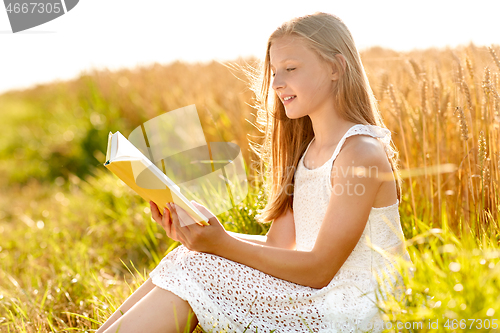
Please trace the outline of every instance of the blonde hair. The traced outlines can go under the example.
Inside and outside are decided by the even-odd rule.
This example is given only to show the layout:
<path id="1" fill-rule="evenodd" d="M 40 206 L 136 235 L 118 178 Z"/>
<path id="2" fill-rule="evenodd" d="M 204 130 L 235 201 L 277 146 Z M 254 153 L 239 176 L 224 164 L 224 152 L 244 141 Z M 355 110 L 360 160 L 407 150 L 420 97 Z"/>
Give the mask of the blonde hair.
<path id="1" fill-rule="evenodd" d="M 264 175 L 267 198 L 267 205 L 256 218 L 261 223 L 270 222 L 282 215 L 290 208 L 292 211 L 294 175 L 297 165 L 308 144 L 314 136 L 311 120 L 307 117 L 292 119 L 287 117 L 281 100 L 274 91 L 272 106 L 267 105 L 271 78 L 270 59 L 270 48 L 273 41 L 284 36 L 298 37 L 323 60 L 333 63 L 339 68 L 344 68 L 336 55 L 340 54 L 345 58 L 346 64 L 335 87 L 335 108 L 346 121 L 368 125 L 375 125 L 385 128 L 358 52 L 351 34 L 345 24 L 336 16 L 322 12 L 315 13 L 292 19 L 284 23 L 273 32 L 268 40 L 265 60 L 256 71 L 258 75 L 252 75 L 251 90 L 256 94 L 256 103 L 254 107 L 257 111 L 256 125 L 265 136 L 261 145 L 250 142 L 250 147 L 260 158 L 260 173 Z M 397 171 L 398 151 L 393 147 L 396 154 L 388 160 L 395 175 L 398 200 L 401 201 L 401 180 Z"/>

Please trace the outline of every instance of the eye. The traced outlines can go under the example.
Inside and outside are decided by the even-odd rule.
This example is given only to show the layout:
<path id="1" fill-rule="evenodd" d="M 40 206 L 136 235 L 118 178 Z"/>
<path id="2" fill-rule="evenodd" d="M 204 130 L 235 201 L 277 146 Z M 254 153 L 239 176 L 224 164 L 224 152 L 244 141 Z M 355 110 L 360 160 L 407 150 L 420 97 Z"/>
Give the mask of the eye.
<path id="1" fill-rule="evenodd" d="M 291 71 L 295 69 L 296 68 L 289 68 L 286 70 Z"/>

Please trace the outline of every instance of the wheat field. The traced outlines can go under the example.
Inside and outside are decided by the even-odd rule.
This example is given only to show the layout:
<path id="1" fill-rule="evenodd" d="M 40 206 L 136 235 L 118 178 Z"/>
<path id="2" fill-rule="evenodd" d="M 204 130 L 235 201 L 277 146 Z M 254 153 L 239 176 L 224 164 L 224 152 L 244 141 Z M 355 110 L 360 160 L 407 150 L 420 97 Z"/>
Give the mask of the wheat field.
<path id="1" fill-rule="evenodd" d="M 127 134 L 143 122 L 165 112 L 192 104 L 210 111 L 201 117 L 207 141 L 233 141 L 241 147 L 249 171 L 250 193 L 241 204 L 218 217 L 228 230 L 253 234 L 265 234 L 270 226 L 256 223 L 254 216 L 266 203 L 266 194 L 254 167 L 255 157 L 249 149 L 249 140 L 258 142 L 260 134 L 254 125 L 253 95 L 243 72 L 215 62 L 192 64 L 177 62 L 117 71 L 89 71 L 70 81 L 41 85 L 22 91 L 11 91 L 0 95 L 0 173 L 0 324 L 0 332 L 93 332 L 139 286 L 164 255 L 177 246 L 151 218 L 148 205 L 102 166 L 109 131 Z M 431 49 L 400 52 L 374 47 L 360 53 L 386 126 L 390 130 L 400 158 L 400 173 L 403 178 L 400 214 L 409 252 L 416 269 L 413 279 L 407 278 L 403 300 L 387 299 L 379 304 L 387 323 L 400 324 L 402 332 L 499 331 L 500 305 L 500 186 L 500 46 L 481 47 L 471 44 L 451 49 Z M 236 64 L 254 64 L 257 59 L 235 59 Z M 438 320 L 438 328 L 429 325 Z"/>

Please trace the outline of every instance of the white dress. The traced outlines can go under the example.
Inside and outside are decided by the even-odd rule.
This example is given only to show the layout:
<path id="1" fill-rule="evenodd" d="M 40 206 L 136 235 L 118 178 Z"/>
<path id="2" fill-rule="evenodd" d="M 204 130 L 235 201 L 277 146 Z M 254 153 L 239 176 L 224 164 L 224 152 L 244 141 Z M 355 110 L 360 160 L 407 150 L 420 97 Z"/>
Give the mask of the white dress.
<path id="1" fill-rule="evenodd" d="M 375 328 L 372 332 L 381 332 L 383 323 L 377 308 L 375 296 L 377 283 L 375 275 L 388 270 L 393 265 L 370 247 L 370 243 L 396 256 L 400 256 L 409 261 L 410 257 L 405 247 L 398 209 L 399 201 L 387 207 L 372 208 L 366 226 L 358 243 L 329 285 L 319 290 L 276 278 L 260 271 L 215 255 L 191 251 L 182 245 L 170 252 L 150 274 L 153 284 L 159 287 L 172 292 L 189 303 L 203 329 L 207 332 L 266 332 L 350 332 L 360 332 Z M 389 130 L 377 126 L 357 124 L 350 128 L 343 136 L 331 158 L 323 165 L 314 169 L 307 169 L 302 162 L 311 142 L 299 162 L 295 175 L 293 206 L 296 235 L 297 250 L 310 251 L 313 247 L 327 208 L 332 188 L 330 178 L 333 163 L 347 137 L 354 135 L 368 135 L 379 138 L 385 145 L 387 154 L 391 155 Z M 388 292 L 394 292 L 390 288 L 396 281 L 391 278 L 391 284 L 387 284 Z"/>

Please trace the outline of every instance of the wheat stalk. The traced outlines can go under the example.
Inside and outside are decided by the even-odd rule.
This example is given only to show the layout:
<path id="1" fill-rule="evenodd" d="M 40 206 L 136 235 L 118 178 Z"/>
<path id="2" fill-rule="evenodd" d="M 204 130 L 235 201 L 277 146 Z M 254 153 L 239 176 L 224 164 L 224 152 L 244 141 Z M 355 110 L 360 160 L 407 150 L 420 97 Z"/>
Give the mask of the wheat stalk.
<path id="1" fill-rule="evenodd" d="M 486 66 L 484 70 L 484 79 L 482 82 L 482 86 L 486 97 L 488 97 L 490 93 L 491 82 L 490 75 L 490 71 L 489 67 Z"/>
<path id="2" fill-rule="evenodd" d="M 484 133 L 485 132 L 481 130 L 479 134 L 478 145 L 478 154 L 481 166 L 482 166 L 487 156 L 487 148 L 486 141 Z"/>
<path id="3" fill-rule="evenodd" d="M 439 102 L 439 88 L 435 80 L 431 81 L 433 82 L 432 86 L 433 98 L 434 111 L 438 113 L 441 113 Z"/>
<path id="4" fill-rule="evenodd" d="M 487 144 L 484 131 L 481 130 L 479 134 L 478 147 L 478 155 L 480 163 L 480 169 L 481 173 L 480 178 L 481 178 L 482 194 L 482 203 L 483 207 L 489 207 L 490 202 L 488 192 L 489 184 L 490 180 L 489 163 L 490 159 L 488 157 Z"/>
<path id="5" fill-rule="evenodd" d="M 424 78 L 422 82 L 421 93 L 421 102 L 422 112 L 425 116 L 426 115 L 428 114 L 427 101 L 427 82 Z"/>
<path id="6" fill-rule="evenodd" d="M 461 133 L 461 139 L 465 141 L 467 141 L 469 137 L 468 134 L 468 127 L 467 123 L 463 109 L 459 106 L 457 106 L 455 112 L 458 113 L 457 115 L 459 119 L 459 125 Z"/>
<path id="7" fill-rule="evenodd" d="M 466 57 L 466 66 L 469 72 L 469 74 L 471 78 L 472 82 L 474 82 L 474 74 L 473 65 L 470 59 L 468 58 L 470 57 Z"/>
<path id="8" fill-rule="evenodd" d="M 401 110 L 395 96 L 394 89 L 392 84 L 389 84 L 388 87 L 387 91 L 388 91 L 392 106 L 398 118 L 401 116 Z"/>
<path id="9" fill-rule="evenodd" d="M 469 88 L 465 80 L 462 80 L 461 85 L 462 90 L 466 98 L 467 105 L 471 113 L 473 113 L 473 109 L 471 97 Z"/>
<path id="10" fill-rule="evenodd" d="M 388 90 L 389 77 L 387 73 L 388 72 L 383 72 L 382 75 L 380 87 L 380 94 L 381 102 L 383 99 L 385 94 L 383 93 Z"/>
<path id="11" fill-rule="evenodd" d="M 497 55 L 496 55 L 495 51 L 492 47 L 488 47 L 488 49 L 497 66 L 499 69 L 500 71 L 500 61 Z"/>
<path id="12" fill-rule="evenodd" d="M 398 121 L 401 132 L 404 133 L 404 130 L 402 122 L 402 116 L 400 107 L 395 95 L 394 89 L 392 84 L 389 84 L 388 88 L 388 92 L 390 97 L 391 102 L 397 116 Z M 406 167 L 410 169 L 409 154 L 404 134 L 402 137 L 404 150 L 405 152 Z M 413 213 L 416 214 L 415 197 L 413 191 L 413 186 L 410 186 L 410 192 L 411 196 Z M 412 183 L 412 178 L 410 174 L 409 179 L 411 185 Z M 410 119 L 411 121 L 411 116 Z"/>
<path id="13" fill-rule="evenodd" d="M 486 90 L 488 93 L 493 95 L 496 99 L 500 100 L 500 95 L 494 88 L 491 84 L 486 85 L 486 84 L 483 85 L 486 93 Z"/>
<path id="14" fill-rule="evenodd" d="M 460 82 L 464 80 L 463 68 L 461 64 L 460 59 L 455 53 L 456 52 L 452 52 L 452 55 L 456 62 L 458 67 L 455 73 L 456 76 L 455 81 L 456 82 Z"/>
<path id="15" fill-rule="evenodd" d="M 443 88 L 443 83 L 441 74 L 439 69 L 437 65 L 436 66 L 436 75 L 438 80 L 439 86 L 442 90 Z"/>
<path id="16" fill-rule="evenodd" d="M 417 81 L 422 77 L 424 73 L 421 69 L 417 62 L 413 59 L 409 59 L 409 62 L 412 67 L 414 74 L 415 80 Z"/>
<path id="17" fill-rule="evenodd" d="M 484 166 L 484 176 L 485 188 L 488 188 L 488 184 L 490 183 L 491 177 L 489 168 L 490 160 L 491 162 L 490 158 L 488 158 L 484 161 L 486 162 Z"/>

